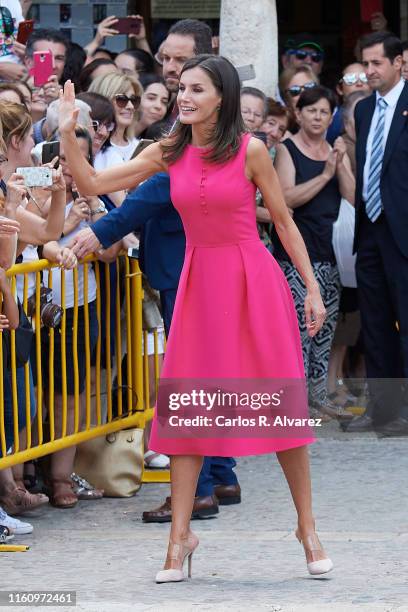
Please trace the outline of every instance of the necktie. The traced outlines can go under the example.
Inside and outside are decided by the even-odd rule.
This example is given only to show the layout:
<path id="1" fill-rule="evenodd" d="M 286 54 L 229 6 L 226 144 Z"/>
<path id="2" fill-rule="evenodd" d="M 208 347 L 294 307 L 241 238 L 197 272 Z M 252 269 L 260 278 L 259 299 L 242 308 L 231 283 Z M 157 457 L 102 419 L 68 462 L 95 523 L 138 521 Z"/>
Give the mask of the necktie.
<path id="1" fill-rule="evenodd" d="M 382 208 L 380 188 L 380 181 L 383 158 L 383 143 L 385 116 L 385 111 L 387 106 L 387 102 L 383 98 L 379 98 L 377 103 L 379 108 L 378 118 L 373 139 L 370 160 L 367 197 L 366 206 L 366 212 L 369 219 L 373 222 L 377 220 L 381 213 Z"/>

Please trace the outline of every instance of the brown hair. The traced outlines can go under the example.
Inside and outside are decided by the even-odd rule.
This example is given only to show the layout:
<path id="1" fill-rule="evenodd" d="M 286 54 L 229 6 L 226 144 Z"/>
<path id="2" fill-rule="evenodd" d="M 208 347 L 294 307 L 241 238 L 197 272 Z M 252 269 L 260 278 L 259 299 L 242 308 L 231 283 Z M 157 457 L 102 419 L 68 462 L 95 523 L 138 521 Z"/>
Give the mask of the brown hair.
<path id="1" fill-rule="evenodd" d="M 187 60 L 182 70 L 181 75 L 188 70 L 199 67 L 208 75 L 216 89 L 222 97 L 219 109 L 218 119 L 213 132 L 208 132 L 208 144 L 214 143 L 214 147 L 210 151 L 204 152 L 203 156 L 207 161 L 218 163 L 226 161 L 237 154 L 242 140 L 242 134 L 246 131 L 240 109 L 240 83 L 237 71 L 229 60 L 221 56 L 203 54 Z M 186 146 L 191 143 L 192 131 L 192 126 L 178 121 L 175 129 L 167 139 L 161 143 L 163 154 L 163 159 L 170 163 L 175 161 L 182 156 Z"/>
<path id="2" fill-rule="evenodd" d="M 20 102 L 26 109 L 26 106 L 24 96 L 22 92 L 19 88 L 15 83 L 7 82 L 1 82 L 0 85 L 0 92 L 7 91 L 11 91 L 15 92 L 18 96 L 20 100 Z M 6 101 L 7 103 L 7 100 L 3 100 L 1 101 Z"/>
<path id="3" fill-rule="evenodd" d="M 18 141 L 22 140 L 31 129 L 32 127 L 32 120 L 30 114 L 19 104 L 0 100 L 0 124 L 2 127 L 2 135 L 5 145 L 5 150 L 9 147 L 13 136 L 17 137 Z"/>
<path id="4" fill-rule="evenodd" d="M 287 118 L 289 120 L 290 116 L 290 112 L 288 108 L 284 106 L 279 102 L 268 96 L 266 107 L 266 117 L 270 116 L 283 117 Z"/>

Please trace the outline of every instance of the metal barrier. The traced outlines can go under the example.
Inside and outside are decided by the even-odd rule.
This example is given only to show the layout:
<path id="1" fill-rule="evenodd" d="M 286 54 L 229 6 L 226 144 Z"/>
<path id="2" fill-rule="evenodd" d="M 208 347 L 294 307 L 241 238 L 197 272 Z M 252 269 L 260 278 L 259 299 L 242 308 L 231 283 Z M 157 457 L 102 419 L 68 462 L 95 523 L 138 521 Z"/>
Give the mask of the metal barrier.
<path id="1" fill-rule="evenodd" d="M 69 360 L 73 365 L 73 372 L 68 372 L 74 384 L 74 395 L 67 396 L 67 350 L 66 341 L 67 327 L 65 270 L 61 269 L 60 286 L 63 312 L 60 327 L 44 327 L 41 320 L 40 290 L 42 285 L 41 274 L 59 266 L 45 260 L 15 265 L 6 272 L 15 294 L 17 277 L 23 278 L 23 308 L 27 313 L 29 280 L 35 279 L 35 309 L 32 319 L 35 334 L 34 345 L 36 376 L 36 416 L 33 423 L 31 417 L 30 384 L 30 362 L 24 365 L 26 436 L 23 444 L 19 438 L 19 408 L 18 404 L 15 331 L 10 331 L 11 365 L 10 371 L 13 421 L 13 450 L 7 454 L 3 376 L 0 374 L 0 470 L 8 467 L 52 453 L 92 438 L 127 428 L 144 427 L 154 414 L 150 405 L 149 380 L 149 358 L 143 355 L 142 345 L 143 337 L 146 347 L 147 333 L 142 331 L 142 304 L 143 294 L 140 269 L 137 261 L 121 253 L 114 264 L 105 264 L 90 255 L 79 263 L 92 265 L 96 282 L 96 316 L 99 330 L 94 355 L 94 366 L 91 365 L 89 305 L 84 301 L 82 312 L 85 354 L 85 389 L 83 394 L 79 394 L 78 361 L 78 326 L 79 316 L 78 295 L 78 268 L 72 271 L 73 286 L 72 331 L 73 350 Z M 57 412 L 54 384 L 55 334 L 60 334 L 60 364 L 61 392 Z M 144 470 L 142 482 L 168 482 L 170 473 L 166 470 Z M 155 330 L 154 383 L 156 389 L 159 375 L 158 336 Z M 88 297 L 89 265 L 83 265 L 83 295 Z M 44 363 L 42 352 L 45 340 L 47 345 L 48 363 Z M 3 345 L 0 341 L 0 373 L 3 372 Z M 68 409 L 68 397 L 73 398 L 73 411 Z M 49 273 L 47 286 L 51 289 L 53 274 Z M 103 349 L 105 353 L 105 368 L 101 364 Z M 48 375 L 47 384 L 43 383 L 43 373 Z M 112 267 L 117 280 L 111 279 Z M 127 359 L 123 368 L 123 357 L 126 353 Z"/>

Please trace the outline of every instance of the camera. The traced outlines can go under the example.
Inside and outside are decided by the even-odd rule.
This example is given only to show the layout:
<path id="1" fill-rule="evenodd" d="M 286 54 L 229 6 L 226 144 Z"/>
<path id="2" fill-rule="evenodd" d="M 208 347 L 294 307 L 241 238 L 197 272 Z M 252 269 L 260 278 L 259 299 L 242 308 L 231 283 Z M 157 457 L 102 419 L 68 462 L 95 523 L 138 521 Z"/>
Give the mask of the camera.
<path id="1" fill-rule="evenodd" d="M 40 316 L 42 324 L 46 327 L 50 328 L 54 328 L 58 327 L 61 321 L 64 311 L 62 307 L 56 304 L 52 303 L 52 289 L 45 287 L 41 287 L 40 292 L 39 300 Z M 27 301 L 27 316 L 33 317 L 36 312 L 36 294 L 34 293 Z"/>

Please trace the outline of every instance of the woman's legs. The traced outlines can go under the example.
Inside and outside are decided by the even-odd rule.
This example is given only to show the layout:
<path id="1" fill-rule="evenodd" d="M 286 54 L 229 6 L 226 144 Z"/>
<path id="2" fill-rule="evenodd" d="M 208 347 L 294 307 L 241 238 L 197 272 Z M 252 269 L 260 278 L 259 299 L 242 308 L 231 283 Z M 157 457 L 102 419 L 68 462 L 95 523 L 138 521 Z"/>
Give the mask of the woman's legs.
<path id="1" fill-rule="evenodd" d="M 298 530 L 302 541 L 306 541 L 307 537 L 315 534 L 315 522 L 312 509 L 312 497 L 308 445 L 277 452 L 277 457 L 288 483 L 298 516 Z M 326 558 L 324 551 L 313 551 L 313 557 L 308 558 L 308 561 L 315 561 Z"/>
<path id="2" fill-rule="evenodd" d="M 190 522 L 194 501 L 197 483 L 203 460 L 203 456 L 183 456 L 180 455 L 171 457 L 171 497 L 172 519 L 170 538 L 170 543 L 180 543 L 188 538 L 190 531 Z M 170 545 L 165 565 L 165 569 L 180 569 L 180 559 L 173 559 L 169 557 Z"/>

